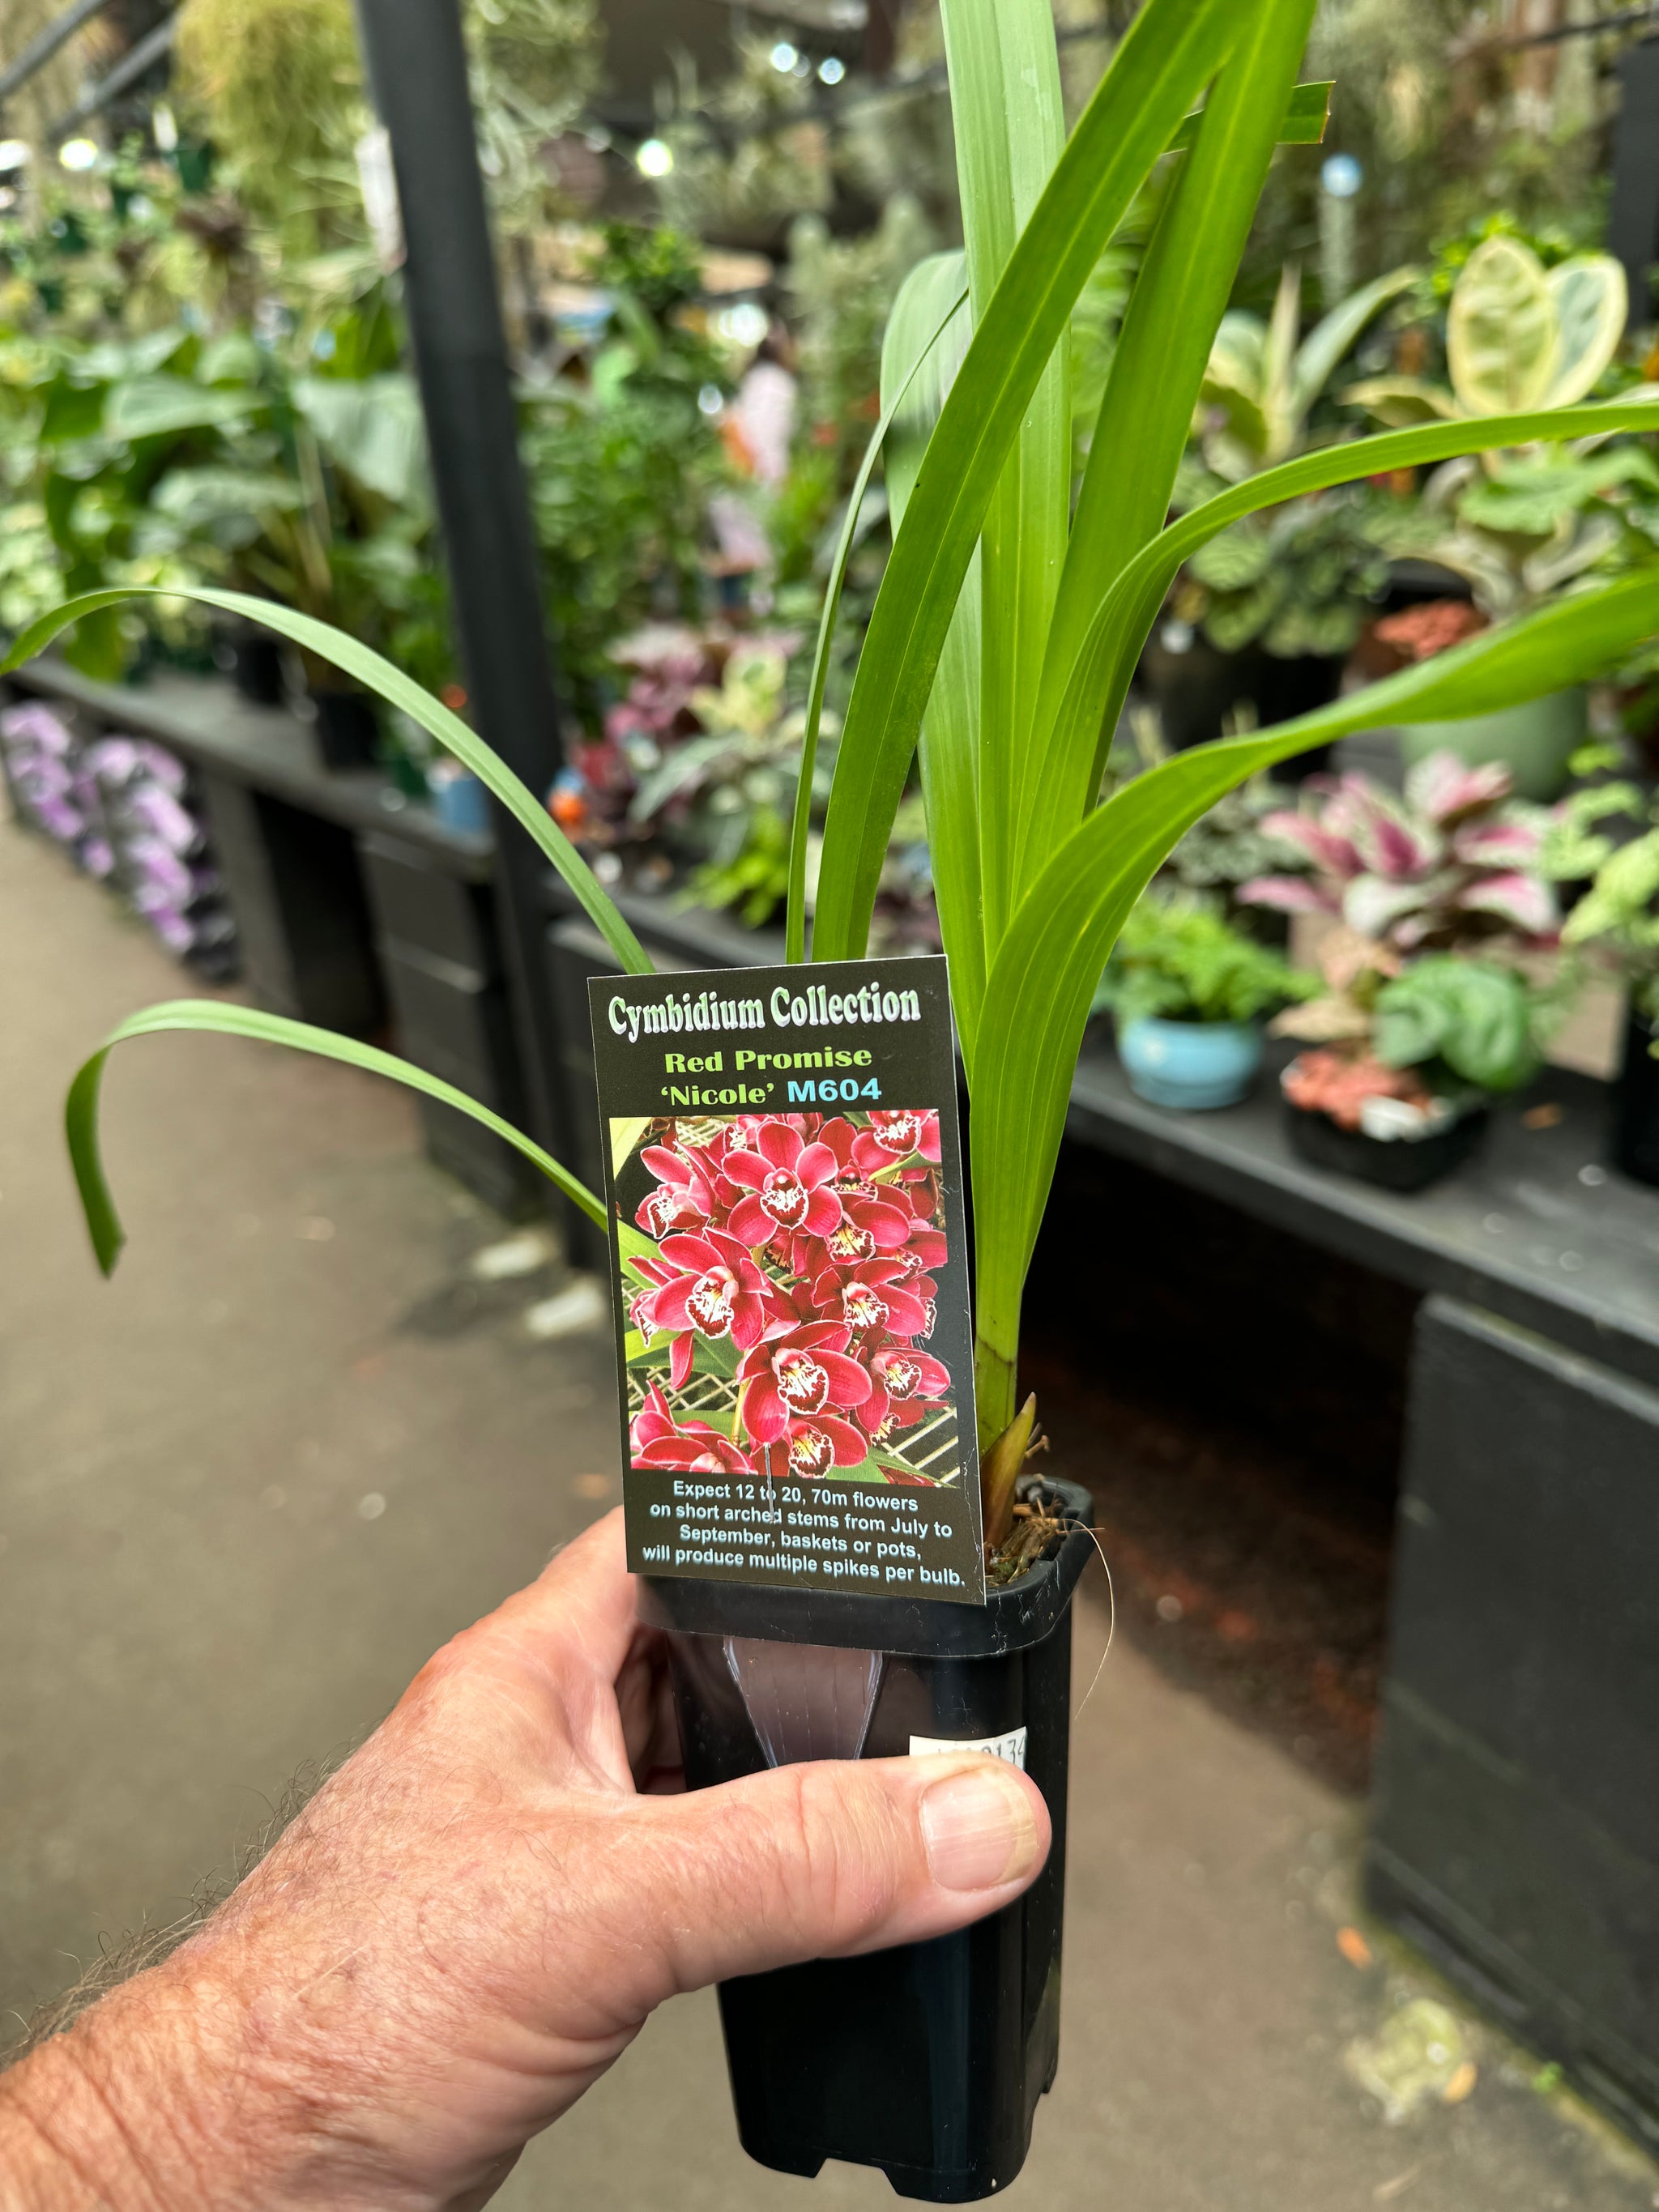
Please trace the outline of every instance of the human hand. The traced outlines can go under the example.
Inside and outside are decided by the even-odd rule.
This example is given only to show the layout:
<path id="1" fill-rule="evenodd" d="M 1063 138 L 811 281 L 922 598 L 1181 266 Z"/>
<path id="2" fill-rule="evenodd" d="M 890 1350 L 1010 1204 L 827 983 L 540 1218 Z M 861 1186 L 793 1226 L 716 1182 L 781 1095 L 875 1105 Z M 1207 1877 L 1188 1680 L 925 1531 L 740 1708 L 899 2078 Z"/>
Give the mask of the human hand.
<path id="1" fill-rule="evenodd" d="M 558 2117 L 618 2057 L 659 2002 L 714 1981 L 819 1956 L 845 1955 L 945 1934 L 1008 1903 L 1036 1875 L 1049 1847 L 1048 1818 L 1036 1785 L 1008 1765 L 978 1755 L 795 1765 L 709 1790 L 685 1794 L 660 1638 L 636 1623 L 618 1511 L 562 1552 L 535 1583 L 453 1641 L 424 1667 L 384 1725 L 331 1780 L 215 1917 L 168 1960 L 113 1993 L 0 2081 L 0 2202 L 25 2212 L 472 2212 L 500 2186 L 527 2139 Z"/>

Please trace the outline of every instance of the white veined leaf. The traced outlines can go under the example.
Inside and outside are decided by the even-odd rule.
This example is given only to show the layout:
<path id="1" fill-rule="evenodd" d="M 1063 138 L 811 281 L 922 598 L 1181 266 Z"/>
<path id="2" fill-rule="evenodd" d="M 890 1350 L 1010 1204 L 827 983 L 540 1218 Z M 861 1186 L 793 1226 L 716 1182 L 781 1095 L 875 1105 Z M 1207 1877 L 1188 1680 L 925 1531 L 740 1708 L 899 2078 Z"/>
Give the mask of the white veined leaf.
<path id="1" fill-rule="evenodd" d="M 1628 316 L 1628 287 L 1623 266 L 1607 254 L 1577 256 L 1549 271 L 1547 281 L 1560 335 L 1559 357 L 1554 377 L 1545 397 L 1545 404 L 1569 405 L 1587 397 L 1612 361 L 1622 339 Z"/>
<path id="2" fill-rule="evenodd" d="M 1561 345 L 1556 309 L 1543 266 L 1531 249 L 1517 240 L 1499 235 L 1485 240 L 1471 256 L 1455 288 L 1448 316 L 1447 353 L 1453 389 L 1465 412 L 1480 416 L 1542 405 L 1556 374 Z"/>

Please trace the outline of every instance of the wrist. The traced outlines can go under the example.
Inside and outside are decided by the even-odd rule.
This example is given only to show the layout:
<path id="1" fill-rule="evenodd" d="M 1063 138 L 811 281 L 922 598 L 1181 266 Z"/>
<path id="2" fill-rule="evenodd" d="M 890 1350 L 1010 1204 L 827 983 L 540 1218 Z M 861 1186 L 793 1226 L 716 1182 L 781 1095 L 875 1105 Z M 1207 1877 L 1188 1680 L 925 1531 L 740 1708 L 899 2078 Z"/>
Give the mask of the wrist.
<path id="1" fill-rule="evenodd" d="M 425 2212 L 400 2192 L 321 2091 L 312 2092 L 303 2056 L 261 2021 L 260 2011 L 185 1955 L 118 1990 L 0 2080 L 0 2193 L 11 2212 L 289 2212 L 325 2204 L 341 2212 Z"/>

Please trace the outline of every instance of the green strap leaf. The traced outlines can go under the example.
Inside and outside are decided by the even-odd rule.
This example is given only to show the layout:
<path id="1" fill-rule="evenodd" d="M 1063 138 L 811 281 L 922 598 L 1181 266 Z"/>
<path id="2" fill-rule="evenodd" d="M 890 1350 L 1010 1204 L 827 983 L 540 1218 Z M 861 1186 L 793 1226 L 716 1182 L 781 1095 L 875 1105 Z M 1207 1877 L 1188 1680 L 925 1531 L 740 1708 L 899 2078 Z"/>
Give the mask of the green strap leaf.
<path id="1" fill-rule="evenodd" d="M 71 1164 L 98 1265 L 106 1278 L 112 1273 L 126 1240 L 103 1170 L 98 1132 L 99 1098 L 105 1065 L 114 1046 L 131 1038 L 170 1031 L 199 1031 L 240 1037 L 297 1048 L 398 1081 L 470 1116 L 518 1150 L 601 1228 L 608 1226 L 604 1204 L 582 1182 L 521 1132 L 447 1083 L 378 1048 L 289 1018 L 213 1001 L 185 1000 L 154 1006 L 122 1021 L 76 1073 L 66 1097 L 65 1131 Z"/>
<path id="2" fill-rule="evenodd" d="M 1148 0 L 1120 44 L 1007 264 L 942 413 L 890 558 L 864 645 L 838 753 L 820 873 L 813 946 L 817 959 L 855 957 L 864 947 L 886 845 L 943 646 L 992 495 L 1036 388 L 1085 282 L 1152 164 L 1229 48 L 1238 11 L 1237 0 Z"/>
<path id="3" fill-rule="evenodd" d="M 980 890 L 987 945 L 998 942 L 1017 897 L 1016 859 L 1030 752 L 1029 739 L 1066 542 L 1073 455 L 1069 343 L 1053 348 L 1029 398 L 985 512 L 979 540 L 978 811 Z M 941 0 L 966 255 L 975 325 L 983 321 L 1024 228 L 1042 198 L 1065 145 L 1065 125 L 1051 0 Z"/>
<path id="4" fill-rule="evenodd" d="M 1074 823 L 1091 807 L 1098 793 L 1111 738 L 1146 639 L 1182 562 L 1234 522 L 1293 498 L 1401 469 L 1429 465 L 1461 455 L 1546 440 L 1554 441 L 1621 431 L 1659 431 L 1659 400 L 1650 398 L 1446 422 L 1431 422 L 1325 447 L 1263 472 L 1190 510 L 1141 550 L 1117 580 L 1100 606 L 1067 685 L 1051 754 L 1073 778 L 1062 802 Z"/>
<path id="5" fill-rule="evenodd" d="M 96 591 L 76 597 L 38 618 L 18 636 L 0 666 L 0 675 L 10 672 L 40 653 L 64 629 L 88 615 L 135 597 L 184 599 L 245 617 L 288 638 L 350 676 L 415 720 L 485 784 L 530 834 L 567 883 L 628 973 L 654 973 L 653 965 L 628 924 L 565 835 L 520 778 L 460 719 L 383 657 L 334 627 L 273 601 L 218 589 L 131 586 Z"/>
<path id="6" fill-rule="evenodd" d="M 920 759 L 935 893 L 942 932 L 951 948 L 951 995 L 964 1061 L 971 1070 L 987 961 L 981 861 L 980 749 L 981 593 L 979 556 L 976 552 L 960 593 L 929 698 L 922 730 Z M 894 527 L 901 526 L 928 440 L 972 337 L 971 317 L 960 313 L 914 384 L 889 441 L 885 480 Z M 964 264 L 960 252 L 935 257 L 911 271 L 894 303 L 883 343 L 883 392 L 894 389 L 915 359 L 939 299 L 953 289 Z"/>
<path id="7" fill-rule="evenodd" d="M 1279 145 L 1310 145 L 1322 143 L 1329 121 L 1331 99 L 1335 88 L 1334 81 L 1303 82 L 1295 86 L 1279 129 Z M 1189 113 L 1170 142 L 1169 151 L 1188 149 L 1196 141 L 1199 125 L 1205 112 L 1201 107 Z"/>
<path id="8" fill-rule="evenodd" d="M 881 416 L 869 441 L 848 501 L 845 516 L 830 565 L 817 639 L 805 713 L 802 755 L 793 818 L 788 879 L 786 961 L 798 963 L 805 958 L 805 875 L 812 788 L 832 640 L 863 501 L 890 428 L 924 362 L 967 300 L 966 285 L 957 285 L 954 297 Z"/>
<path id="9" fill-rule="evenodd" d="M 1163 527 L 1216 333 L 1229 299 L 1314 13 L 1314 0 L 1275 0 L 1242 13 L 1238 39 L 1209 96 L 1195 145 L 1172 185 L 1130 299 L 1079 491 L 1042 682 L 1036 725 L 1034 797 L 1023 826 L 1022 885 L 1078 818 L 1073 793 L 1095 751 L 1094 735 L 1060 713 L 1072 672 L 1085 647 L 1092 620 L 1115 576 Z M 1134 425 L 1133 439 L 1112 434 L 1118 423 Z"/>
<path id="10" fill-rule="evenodd" d="M 1057 1158 L 1075 1062 L 1102 969 L 1125 916 L 1180 836 L 1219 798 L 1250 775 L 1311 746 L 1368 727 L 1478 714 L 1547 694 L 1601 673 L 1659 629 L 1659 568 L 1559 602 L 1525 621 L 1483 633 L 1463 645 L 1262 735 L 1200 746 L 1159 764 L 1095 810 L 1060 847 L 1023 902 L 988 978 L 972 1109 L 979 1334 L 991 1353 L 1012 1359 L 1017 1347 L 1020 1295 Z"/>

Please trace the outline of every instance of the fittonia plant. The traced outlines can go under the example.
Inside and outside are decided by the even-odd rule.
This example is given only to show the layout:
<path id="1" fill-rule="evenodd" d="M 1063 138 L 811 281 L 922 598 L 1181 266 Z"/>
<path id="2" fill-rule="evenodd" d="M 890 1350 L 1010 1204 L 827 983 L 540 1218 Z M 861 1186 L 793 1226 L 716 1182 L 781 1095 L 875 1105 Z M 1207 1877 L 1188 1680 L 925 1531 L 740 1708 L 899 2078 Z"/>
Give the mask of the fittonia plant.
<path id="1" fill-rule="evenodd" d="M 1491 413 L 1334 445 L 1261 471 L 1168 525 L 1170 489 L 1275 142 L 1310 136 L 1305 118 L 1323 101 L 1295 82 L 1316 0 L 1146 0 L 1067 140 L 1049 0 L 943 0 L 966 249 L 921 264 L 896 303 L 884 348 L 883 423 L 896 538 L 864 642 L 836 758 L 812 921 L 811 957 L 843 960 L 863 953 L 890 830 L 918 748 L 941 921 L 969 1092 L 977 1268 L 976 1377 L 989 1525 L 999 1534 L 1033 1411 L 1015 1412 L 1021 1296 L 1059 1151 L 1073 1067 L 1101 970 L 1123 919 L 1178 837 L 1222 794 L 1262 767 L 1358 727 L 1484 713 L 1595 674 L 1659 629 L 1659 569 L 1578 593 L 1288 725 L 1182 753 L 1099 801 L 1106 752 L 1140 649 L 1181 563 L 1231 523 L 1304 493 L 1467 453 L 1659 425 L 1659 400 Z M 459 720 L 372 653 L 321 623 L 258 601 L 202 592 L 308 647 L 404 709 L 482 777 L 567 878 L 626 970 L 651 965 L 628 925 L 539 804 Z M 399 1077 L 501 1130 L 597 1219 L 600 1203 L 529 1140 L 426 1075 L 362 1047 L 270 1017 L 191 1002 L 154 1009 L 122 1025 L 76 1078 L 69 1103 L 70 1143 L 100 1262 L 112 1265 L 121 1238 L 95 1149 L 97 1086 L 112 1044 L 166 1028 L 215 1029 L 290 1042 Z M 1174 170 L 1126 313 L 1080 486 L 1073 486 L 1067 328 L 1074 301 L 1139 190 L 1166 156 Z M 806 801 L 826 644 L 838 597 L 839 564 L 825 610 L 792 858 L 790 957 L 806 957 Z M 17 641 L 15 665 L 68 624 L 124 595 L 103 592 L 70 602 Z"/>

